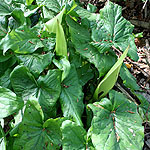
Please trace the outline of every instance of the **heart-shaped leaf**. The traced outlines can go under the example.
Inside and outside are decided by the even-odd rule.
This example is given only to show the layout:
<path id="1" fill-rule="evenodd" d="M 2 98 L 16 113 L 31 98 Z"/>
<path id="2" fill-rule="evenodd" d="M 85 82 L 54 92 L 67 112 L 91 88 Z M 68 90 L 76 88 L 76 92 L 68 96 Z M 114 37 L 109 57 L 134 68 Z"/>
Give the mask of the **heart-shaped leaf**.
<path id="1" fill-rule="evenodd" d="M 93 46 L 92 46 L 91 42 L 92 42 L 91 36 L 89 30 L 82 25 L 81 23 L 81 25 L 74 21 L 71 17 L 67 16 L 66 20 L 70 30 L 71 35 L 71 39 L 74 45 L 77 52 L 82 56 L 85 58 L 87 58 L 89 62 L 93 63 L 98 70 L 101 78 L 104 74 L 108 72 L 108 71 L 113 65 L 116 61 L 116 58 L 113 52 L 107 53 L 102 53 Z"/>
<path id="2" fill-rule="evenodd" d="M 125 50 L 123 49 L 129 45 L 130 45 L 129 51 L 128 55 L 134 60 L 137 61 L 138 59 L 137 50 L 132 33 L 134 26 L 122 16 L 122 10 L 121 6 L 118 5 L 113 3 L 110 1 L 109 0 L 104 8 L 100 10 L 100 14 L 91 13 L 88 11 L 78 6 L 76 9 L 76 13 L 83 19 L 88 19 L 90 23 L 90 28 L 92 31 L 92 36 L 91 34 L 92 39 L 95 44 L 96 48 L 97 46 L 99 51 L 100 47 L 102 50 L 100 51 L 104 51 L 105 48 L 108 48 L 112 46 L 113 44 L 115 47 L 119 47 L 123 52 Z M 106 42 L 101 42 L 105 40 Z"/>
<path id="3" fill-rule="evenodd" d="M 40 104 L 41 105 L 45 115 L 50 117 L 51 115 L 52 117 L 52 112 L 60 95 L 61 89 L 61 72 L 58 70 L 49 70 L 47 74 L 39 77 L 38 81 L 36 81 L 34 77 L 29 71 L 29 69 L 24 66 L 17 66 L 13 71 L 10 76 L 10 80 L 15 93 L 23 97 L 24 100 L 28 100 L 30 96 L 34 96 L 37 97 Z"/>
<path id="4" fill-rule="evenodd" d="M 1 119 L 10 115 L 16 112 L 23 107 L 24 104 L 22 99 L 21 98 L 16 96 L 16 94 L 11 91 L 10 90 L 6 88 L 0 87 L 0 113 L 1 111 L 0 115 L 0 119 Z"/>
<path id="5" fill-rule="evenodd" d="M 15 140 L 14 144 L 13 149 L 18 150 L 24 149 L 25 150 L 37 149 L 39 150 L 48 149 L 50 150 L 55 149 L 59 149 L 59 148 L 61 145 L 61 133 L 60 129 L 61 123 L 61 119 L 48 119 L 45 123 L 44 120 L 43 113 L 39 104 L 36 100 L 28 100 L 25 110 L 22 122 L 20 123 L 18 131 L 18 136 Z"/>
<path id="6" fill-rule="evenodd" d="M 136 104 L 126 99 L 122 94 L 115 91 L 111 91 L 109 95 L 110 99 L 104 98 L 99 102 L 95 102 L 94 104 L 90 104 L 88 105 L 92 110 L 94 114 L 94 116 L 91 125 L 90 131 L 92 142 L 95 147 L 95 149 L 99 150 L 103 149 L 104 150 L 123 150 L 132 149 L 141 150 L 143 146 L 144 129 L 142 126 L 142 121 L 137 111 L 137 107 Z"/>
<path id="7" fill-rule="evenodd" d="M 129 52 L 130 53 L 128 53 L 131 58 L 136 61 L 138 60 L 137 49 L 135 45 L 133 35 L 132 37 L 133 26 L 131 23 L 124 18 L 122 16 L 122 7 L 109 1 L 105 7 L 101 10 L 100 11 L 100 18 L 98 22 L 96 22 L 95 26 L 92 30 L 92 39 L 97 42 L 101 41 L 102 40 L 107 40 L 111 43 L 116 47 L 119 47 L 123 52 L 125 47 L 126 48 L 129 44 L 130 45 Z M 111 47 L 111 44 L 110 45 Z"/>
<path id="8" fill-rule="evenodd" d="M 27 54 L 32 53 L 36 50 L 41 47 L 43 47 L 43 45 L 39 37 L 38 36 L 38 31 L 37 33 L 36 28 L 31 28 L 31 29 L 26 26 L 21 26 L 21 27 L 15 30 L 13 30 L 5 36 L 6 37 L 2 39 L 0 43 L 0 48 L 3 49 L 3 53 L 5 54 L 7 50 L 11 49 L 16 53 L 23 54 Z"/>
<path id="9" fill-rule="evenodd" d="M 25 66 L 35 75 L 37 76 L 49 65 L 50 65 L 52 60 L 53 54 L 49 52 L 49 53 L 43 55 L 37 54 L 20 55 L 17 55 L 17 56 L 23 64 Z"/>
<path id="10" fill-rule="evenodd" d="M 64 80 L 62 83 L 63 87 L 62 86 L 62 91 L 60 97 L 60 101 L 64 117 L 73 117 L 77 124 L 83 126 L 81 119 L 81 114 L 82 116 L 84 106 L 83 103 L 83 94 L 81 84 L 80 86 L 76 70 L 74 66 L 72 65 L 69 75 Z"/>
<path id="11" fill-rule="evenodd" d="M 62 133 L 62 144 L 63 150 L 74 150 L 72 149 L 81 150 L 85 150 L 86 146 L 85 144 L 86 142 L 86 132 L 84 128 L 80 126 L 69 120 L 67 120 L 63 122 L 61 127 Z"/>

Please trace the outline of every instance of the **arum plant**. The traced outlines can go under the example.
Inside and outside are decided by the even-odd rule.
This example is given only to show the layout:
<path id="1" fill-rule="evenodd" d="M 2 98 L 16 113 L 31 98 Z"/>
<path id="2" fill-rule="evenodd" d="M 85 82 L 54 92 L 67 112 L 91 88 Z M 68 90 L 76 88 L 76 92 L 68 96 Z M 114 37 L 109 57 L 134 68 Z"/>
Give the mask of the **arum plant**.
<path id="1" fill-rule="evenodd" d="M 128 52 L 129 46 L 127 48 L 118 60 L 114 65 L 105 76 L 103 80 L 99 83 L 95 91 L 93 98 L 96 100 L 99 100 L 97 99 L 103 97 L 112 89 L 116 82 L 120 71 L 120 69 L 124 59 L 126 56 Z M 101 94 L 100 97 L 99 96 L 99 94 Z"/>
<path id="2" fill-rule="evenodd" d="M 67 51 L 67 46 L 65 37 L 63 28 L 61 24 L 63 15 L 65 10 L 65 6 L 62 11 L 56 16 L 52 19 L 45 23 L 46 30 L 50 33 L 56 33 L 56 45 L 55 47 L 56 55 L 62 56 L 67 58 L 68 60 Z"/>

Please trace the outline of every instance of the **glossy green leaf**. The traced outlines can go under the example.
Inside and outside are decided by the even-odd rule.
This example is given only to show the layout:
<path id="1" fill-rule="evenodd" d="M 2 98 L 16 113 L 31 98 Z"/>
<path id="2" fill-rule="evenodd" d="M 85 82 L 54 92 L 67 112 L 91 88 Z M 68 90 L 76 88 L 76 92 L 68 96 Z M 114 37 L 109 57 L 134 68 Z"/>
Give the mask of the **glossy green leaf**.
<path id="1" fill-rule="evenodd" d="M 106 52 L 110 50 L 110 48 L 113 44 L 108 41 L 103 41 L 99 42 L 91 42 L 91 46 L 92 44 L 96 49 L 97 47 L 97 50 L 101 53 L 102 53 Z"/>
<path id="2" fill-rule="evenodd" d="M 124 59 L 126 56 L 128 52 L 129 47 L 128 47 L 121 56 L 118 60 L 114 65 L 105 76 L 103 80 L 99 83 L 95 91 L 94 95 L 94 99 L 97 100 L 99 98 L 99 94 L 102 93 L 100 96 L 101 97 L 105 96 L 109 91 L 110 90 L 112 89 L 116 82 L 120 71 L 120 69 Z"/>
<path id="3" fill-rule="evenodd" d="M 23 99 L 27 99 L 26 100 L 32 95 L 36 95 L 38 85 L 34 77 L 29 71 L 29 69 L 24 66 L 17 66 L 17 68 L 16 66 L 10 75 L 10 78 L 11 84 L 14 90 L 17 95 L 23 96 Z"/>
<path id="4" fill-rule="evenodd" d="M 94 77 L 94 74 L 91 68 L 90 69 L 90 64 L 86 64 L 83 66 L 78 68 L 77 71 L 80 85 L 84 86 L 88 81 Z"/>
<path id="5" fill-rule="evenodd" d="M 10 90 L 6 88 L 0 87 L 0 113 L 1 111 L 0 115 L 0 119 L 1 119 L 10 115 L 16 112 L 23 107 L 23 103 L 24 104 L 21 98 L 16 96 L 16 94 L 11 91 Z"/>
<path id="6" fill-rule="evenodd" d="M 42 0 L 38 0 L 36 1 L 38 5 L 43 6 L 45 6 L 50 10 L 56 13 L 58 13 L 60 10 L 61 6 L 60 5 L 61 1 L 57 0 L 49 0 L 51 1 L 47 0 L 44 0 L 40 1 Z"/>
<path id="7" fill-rule="evenodd" d="M 45 38 L 44 39 L 42 42 L 44 46 L 44 51 L 47 52 L 53 52 L 56 44 L 56 35 L 54 34 L 50 34 L 46 31 L 44 31 L 42 35 L 41 33 L 41 38 Z"/>
<path id="8" fill-rule="evenodd" d="M 0 78 L 0 86 L 7 88 L 10 86 L 10 80 L 9 77 L 10 79 L 10 74 L 12 70 L 11 69 L 7 69 L 4 73 Z"/>
<path id="9" fill-rule="evenodd" d="M 91 21 L 95 21 L 99 19 L 100 18 L 99 14 L 92 13 L 89 11 L 79 6 L 77 6 L 75 10 L 75 11 L 79 16 L 80 17 L 83 19 L 85 19 L 85 18 Z"/>
<path id="10" fill-rule="evenodd" d="M 96 22 L 95 26 L 92 30 L 92 39 L 97 42 L 98 42 L 101 40 L 107 40 L 111 42 L 115 47 L 119 47 L 123 52 L 124 50 L 124 48 L 128 46 L 130 43 L 129 53 L 128 53 L 131 58 L 136 61 L 138 60 L 137 49 L 135 45 L 133 35 L 132 37 L 133 26 L 131 23 L 124 18 L 122 16 L 122 7 L 109 1 L 105 7 L 101 10 L 100 11 L 100 18 L 98 23 Z"/>
<path id="11" fill-rule="evenodd" d="M 5 53 L 4 55 L 2 50 L 0 50 L 0 63 L 3 62 L 7 61 L 7 60 L 13 56 L 14 55 L 10 52 Z"/>
<path id="12" fill-rule="evenodd" d="M 124 55 L 117 61 L 116 48 L 127 53 L 134 61 L 138 59 L 134 41 L 134 37 L 132 33 L 133 25 L 122 17 L 121 7 L 113 3 L 108 0 L 104 8 L 100 9 L 100 13 L 94 13 L 97 7 L 87 4 L 87 10 L 81 7 L 79 0 L 0 0 L 0 89 L 5 89 L 9 92 L 0 91 L 0 122 L 3 121 L 0 125 L 0 139 L 5 138 L 0 144 L 0 149 L 15 150 L 81 150 L 122 150 L 131 149 L 140 150 L 143 148 L 144 136 L 144 130 L 142 126 L 142 121 L 149 121 L 149 103 L 138 93 L 134 92 L 140 88 L 136 86 L 135 80 L 130 74 L 127 68 L 122 67 L 120 75 L 124 84 L 140 101 L 141 105 L 137 105 L 127 99 L 119 93 L 112 90 L 108 96 L 108 92 L 116 82 L 123 59 Z M 107 95 L 107 98 L 101 99 L 101 101 L 90 105 L 95 90 L 100 81 L 101 86 L 96 92 L 96 101 L 102 92 Z M 5 107 L 1 99 L 8 103 Z M 129 44 L 128 53 L 125 50 Z M 58 118 L 63 116 L 66 118 Z"/>
<path id="13" fill-rule="evenodd" d="M 44 76 L 40 76 L 40 78 L 38 80 L 39 89 L 38 94 L 38 98 L 39 102 L 42 107 L 43 111 L 47 116 L 48 117 L 49 117 L 53 116 L 52 111 L 53 111 L 57 101 L 60 95 L 61 91 L 61 71 L 59 70 L 49 70 L 47 74 Z"/>
<path id="14" fill-rule="evenodd" d="M 31 28 L 31 29 L 26 26 L 21 26 L 21 27 L 15 30 L 13 30 L 5 36 L 6 37 L 2 39 L 0 43 L 0 48 L 4 50 L 3 51 L 4 55 L 6 51 L 10 49 L 12 49 L 15 53 L 24 54 L 32 53 L 38 49 L 38 48 L 43 47 L 43 45 L 39 37 L 38 36 L 38 31 L 37 33 L 36 28 Z"/>
<path id="15" fill-rule="evenodd" d="M 49 52 L 49 53 L 43 55 L 37 54 L 20 55 L 17 56 L 23 64 L 25 66 L 35 75 L 37 76 L 49 65 L 50 65 L 52 60 L 53 54 Z"/>
<path id="16" fill-rule="evenodd" d="M 53 63 L 61 70 L 63 71 L 62 76 L 61 82 L 67 77 L 70 71 L 71 66 L 69 61 L 65 58 L 61 58 L 63 59 L 59 59 L 61 60 L 59 61 L 55 59 L 53 59 Z"/>
<path id="17" fill-rule="evenodd" d="M 24 100 L 28 100 L 30 96 L 34 96 L 37 97 L 39 102 L 42 107 L 42 109 L 44 112 L 46 116 L 52 116 L 52 110 L 53 110 L 60 95 L 61 89 L 61 72 L 58 70 L 49 70 L 46 75 L 40 76 L 38 80 L 36 81 L 34 77 L 25 66 L 17 66 L 12 72 L 10 76 L 10 80 L 15 93 L 23 97 Z"/>
<path id="18" fill-rule="evenodd" d="M 110 1 L 108 1 L 106 5 L 103 9 L 100 10 L 100 14 L 91 13 L 88 11 L 78 6 L 76 10 L 76 13 L 83 19 L 87 18 L 90 22 L 90 24 L 92 32 L 92 36 L 91 36 L 93 41 L 102 46 L 100 47 L 110 46 L 110 48 L 113 44 L 116 47 L 118 47 L 123 51 L 126 46 L 130 45 L 129 53 L 128 54 L 132 59 L 136 61 L 138 60 L 137 49 L 134 42 L 134 38 L 132 34 L 133 28 L 134 26 L 122 16 L 122 10 L 121 6 L 118 5 L 113 3 Z M 111 45 L 104 45 L 107 43 L 105 43 L 102 45 L 101 40 L 102 41 L 105 40 Z"/>
<path id="19" fill-rule="evenodd" d="M 149 99 L 147 99 L 143 96 L 146 94 L 138 92 L 135 93 L 134 91 L 134 93 L 138 98 L 141 103 L 139 106 L 139 113 L 144 123 L 145 122 L 149 122 L 150 120 L 150 112 L 149 107 L 150 109 L 150 104 L 148 100 Z"/>
<path id="20" fill-rule="evenodd" d="M 84 60 L 80 55 L 77 51 L 76 53 L 76 51 L 72 46 L 68 46 L 69 52 L 69 59 L 70 63 L 75 65 L 76 68 L 80 68 L 78 67 L 82 66 L 82 61 Z M 71 42 L 71 44 L 72 44 L 72 43 Z"/>
<path id="21" fill-rule="evenodd" d="M 76 51 L 80 53 L 81 56 L 88 59 L 88 61 L 95 65 L 95 66 L 98 70 L 100 75 L 101 76 L 105 75 L 111 67 L 112 67 L 116 60 L 115 55 L 111 53 L 107 53 L 103 54 L 101 53 L 95 48 L 91 45 L 91 42 L 92 40 L 90 36 L 91 36 L 89 30 L 83 26 L 79 24 L 73 20 L 68 16 L 66 21 L 69 26 L 70 31 L 71 35 L 71 39 L 75 47 Z"/>
<path id="22" fill-rule="evenodd" d="M 129 71 L 125 65 L 123 65 L 120 70 L 120 76 L 123 81 L 123 82 L 126 87 L 131 89 L 132 90 L 139 90 L 140 89 L 137 83 L 136 84 L 136 79 Z"/>
<path id="23" fill-rule="evenodd" d="M 25 13 L 24 11 L 24 15 L 25 17 L 29 17 L 32 16 L 35 12 L 36 14 L 36 11 L 40 8 L 38 7 L 34 8 L 36 9 L 26 11 Z"/>
<path id="24" fill-rule="evenodd" d="M 8 31 L 7 26 L 8 28 L 7 21 L 7 16 L 0 16 L 0 39 L 4 38 L 6 35 Z"/>
<path id="25" fill-rule="evenodd" d="M 12 57 L 7 60 L 3 62 L 0 62 L 0 76 L 2 76 L 8 68 L 12 67 L 16 62 L 16 57 Z"/>
<path id="26" fill-rule="evenodd" d="M 106 98 L 104 98 L 99 102 L 95 102 L 94 104 L 90 104 L 88 105 L 92 110 L 94 114 L 90 130 L 91 130 L 91 136 L 92 142 L 95 148 L 95 149 L 100 150 L 100 149 L 107 150 L 123 150 L 132 149 L 141 150 L 143 146 L 144 128 L 142 125 L 142 121 L 137 111 L 137 107 L 136 104 L 126 99 L 123 95 L 123 94 L 113 91 L 111 91 L 109 95 L 110 100 Z"/>
<path id="27" fill-rule="evenodd" d="M 47 22 L 47 19 L 53 19 L 51 18 L 55 17 L 55 12 L 51 11 L 45 6 L 43 6 L 43 17 Z"/>
<path id="28" fill-rule="evenodd" d="M 47 6 L 45 7 L 49 9 L 48 10 L 52 13 L 57 13 L 66 5 L 72 3 L 73 0 L 49 0 L 51 1 L 47 0 L 36 0 L 37 4 L 41 6 Z"/>
<path id="29" fill-rule="evenodd" d="M 15 20 L 21 25 L 23 25 L 25 23 L 26 19 L 24 16 L 24 13 L 21 9 L 17 8 L 13 10 L 11 15 L 12 15 Z"/>
<path id="30" fill-rule="evenodd" d="M 8 4 L 3 1 L 1 1 L 0 4 L 0 16 L 10 15 L 12 11 L 12 9 Z"/>
<path id="31" fill-rule="evenodd" d="M 59 149 L 59 148 L 61 145 L 61 133 L 60 128 L 61 124 L 59 119 L 50 119 L 45 122 L 44 121 L 43 113 L 38 102 L 34 100 L 29 100 L 26 105 L 25 111 L 24 114 L 23 119 L 20 125 L 19 126 L 17 139 L 16 137 L 14 144 L 13 149 L 18 150 L 23 150 L 21 149 L 27 150 L 31 150 L 36 149 L 40 150 L 47 149 L 52 150 Z"/>
<path id="32" fill-rule="evenodd" d="M 64 80 L 62 83 L 63 87 L 62 86 L 62 91 L 60 96 L 60 100 L 61 106 L 63 113 L 64 117 L 73 117 L 77 124 L 82 126 L 83 125 L 81 120 L 81 116 L 83 112 L 84 107 L 83 102 L 83 97 L 82 88 L 79 82 L 76 70 L 74 66 L 72 66 L 69 75 Z"/>
<path id="33" fill-rule="evenodd" d="M 63 122 L 61 127 L 62 133 L 62 144 L 63 150 L 85 150 L 86 148 L 86 144 L 85 146 L 86 140 L 86 130 L 82 127 L 69 120 L 67 120 Z"/>

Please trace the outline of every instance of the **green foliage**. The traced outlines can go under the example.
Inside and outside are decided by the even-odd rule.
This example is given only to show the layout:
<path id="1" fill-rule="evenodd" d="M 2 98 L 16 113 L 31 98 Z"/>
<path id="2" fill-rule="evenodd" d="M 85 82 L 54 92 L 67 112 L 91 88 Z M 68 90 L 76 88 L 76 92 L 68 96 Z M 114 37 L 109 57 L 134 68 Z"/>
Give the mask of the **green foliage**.
<path id="1" fill-rule="evenodd" d="M 134 103 L 127 100 L 123 95 L 123 94 L 113 91 L 112 90 L 109 94 L 110 100 L 106 98 L 103 98 L 100 102 L 96 102 L 88 105 L 92 110 L 94 114 L 94 116 L 91 125 L 91 137 L 93 144 L 94 145 L 96 149 L 107 149 L 114 150 L 118 149 L 122 150 L 127 149 L 135 149 L 139 150 L 142 149 L 143 143 L 142 145 L 143 137 L 143 132 L 144 128 L 141 126 L 142 122 L 142 121 L 137 111 L 137 107 Z"/>
<path id="2" fill-rule="evenodd" d="M 6 88 L 0 87 L 0 110 L 1 114 L 0 115 L 0 119 L 1 119 L 10 115 L 16 112 L 23 107 L 23 102 L 21 98 L 16 96 L 16 94 L 11 91 L 10 90 Z"/>
<path id="3" fill-rule="evenodd" d="M 21 26 L 21 27 L 15 30 L 13 30 L 9 33 L 1 40 L 0 45 L 1 45 L 0 48 L 3 49 L 3 53 L 5 54 L 9 49 L 13 50 L 16 53 L 23 54 L 27 54 L 32 53 L 38 49 L 39 48 L 43 47 L 43 45 L 39 37 L 38 36 L 38 32 L 33 28 L 31 28 L 31 29 L 26 26 Z"/>
<path id="4" fill-rule="evenodd" d="M 133 36 L 136 38 L 142 38 L 143 36 L 143 32 L 135 34 L 133 32 Z"/>
<path id="5" fill-rule="evenodd" d="M 68 76 L 62 83 L 62 91 L 60 97 L 60 101 L 63 113 L 65 117 L 70 117 L 70 116 L 74 118 L 75 121 L 76 119 L 76 123 L 82 126 L 83 125 L 81 120 L 81 116 L 83 112 L 84 105 L 83 104 L 83 94 L 81 84 L 80 86 L 76 70 L 74 66 L 72 66 L 70 72 Z"/>
<path id="6" fill-rule="evenodd" d="M 124 64 L 121 68 L 120 72 L 120 76 L 123 81 L 124 85 L 128 88 L 130 88 L 132 90 L 139 90 L 140 89 L 137 83 L 136 84 L 136 80 L 134 76 L 132 76 L 132 75 L 125 65 Z"/>
<path id="7" fill-rule="evenodd" d="M 62 139 L 63 150 L 70 150 L 74 149 L 85 150 L 86 146 L 85 147 L 86 139 L 86 130 L 82 127 L 78 125 L 77 125 L 73 122 L 69 120 L 64 121 L 62 124 L 62 128 L 61 126 L 63 141 Z M 68 132 L 69 131 L 71 132 Z"/>
<path id="8" fill-rule="evenodd" d="M 7 3 L 3 1 L 3 2 L 0 3 L 0 16 L 3 16 L 10 15 L 12 11 L 12 7 L 10 7 Z"/>
<path id="9" fill-rule="evenodd" d="M 60 131 L 61 119 L 48 119 L 48 120 L 44 122 L 43 112 L 42 111 L 39 104 L 36 100 L 29 100 L 26 105 L 26 106 L 22 122 L 19 125 L 17 138 L 15 140 L 14 144 L 13 149 L 20 150 L 22 149 L 27 150 L 37 149 L 41 150 L 44 148 L 48 148 L 49 150 L 58 148 L 61 144 L 61 133 Z"/>
<path id="10" fill-rule="evenodd" d="M 0 5 L 0 101 L 0 149 L 17 150 L 31 150 L 36 149 L 41 150 L 45 149 L 50 150 L 57 150 L 61 149 L 66 150 L 79 149 L 83 150 L 87 149 L 94 150 L 114 150 L 118 149 L 123 150 L 131 149 L 142 150 L 144 134 L 142 125 L 142 121 L 149 121 L 148 113 L 149 115 L 149 103 L 141 94 L 137 93 L 140 89 L 136 82 L 136 80 L 122 62 L 127 54 L 131 59 L 136 60 L 138 59 L 136 47 L 134 41 L 134 37 L 132 33 L 133 25 L 122 16 L 121 7 L 109 1 L 104 8 L 100 10 L 99 14 L 94 13 L 96 9 L 94 6 L 89 4 L 87 10 L 77 5 L 74 0 L 18 0 L 4 1 L 0 0 Z M 141 104 L 137 106 L 136 104 L 128 99 L 121 93 L 111 90 L 117 81 L 118 75 L 121 82 L 140 100 Z M 117 58 L 114 47 L 124 52 L 121 57 Z M 4 124 L 10 126 L 8 131 L 4 128 Z M 100 96 L 101 92 L 105 92 Z"/>

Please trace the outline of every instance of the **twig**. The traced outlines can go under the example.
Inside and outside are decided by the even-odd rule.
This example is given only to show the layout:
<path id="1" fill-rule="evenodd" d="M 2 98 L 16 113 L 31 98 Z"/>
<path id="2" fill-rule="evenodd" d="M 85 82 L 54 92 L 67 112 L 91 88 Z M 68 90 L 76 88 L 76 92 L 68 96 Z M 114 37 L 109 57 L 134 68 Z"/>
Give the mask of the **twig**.
<path id="1" fill-rule="evenodd" d="M 142 8 L 144 10 L 145 7 L 148 1 L 149 0 L 146 0 Z"/>
<path id="2" fill-rule="evenodd" d="M 125 7 L 121 9 L 123 10 L 121 11 L 123 11 L 128 8 L 126 7 Z"/>
<path id="3" fill-rule="evenodd" d="M 145 40 L 147 50 L 150 51 L 150 47 L 148 39 Z"/>
<path id="4" fill-rule="evenodd" d="M 133 25 L 144 28 L 149 29 L 150 29 L 150 22 L 148 22 L 137 20 L 133 19 L 135 20 L 132 19 L 130 20 L 129 20 Z"/>
<path id="5" fill-rule="evenodd" d="M 140 68 L 138 64 L 135 62 L 134 62 L 127 57 L 125 59 L 129 62 L 133 64 L 137 69 L 141 71 L 144 75 L 145 77 L 145 73 L 148 77 L 149 75 L 149 74 Z M 119 52 L 121 51 L 114 46 L 112 46 L 113 49 L 117 51 L 121 56 L 122 54 L 122 52 Z"/>

